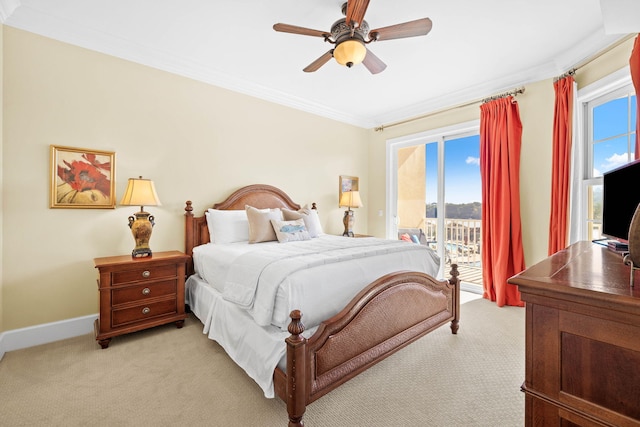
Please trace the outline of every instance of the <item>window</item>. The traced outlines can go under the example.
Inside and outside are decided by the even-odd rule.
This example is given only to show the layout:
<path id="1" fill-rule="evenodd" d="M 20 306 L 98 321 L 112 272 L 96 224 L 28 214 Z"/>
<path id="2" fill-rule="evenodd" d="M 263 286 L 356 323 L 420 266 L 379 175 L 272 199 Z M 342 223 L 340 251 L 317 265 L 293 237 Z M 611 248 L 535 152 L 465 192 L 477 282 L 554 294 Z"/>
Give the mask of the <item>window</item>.
<path id="1" fill-rule="evenodd" d="M 578 130 L 574 155 L 575 175 L 572 207 L 576 215 L 572 215 L 572 231 L 571 242 L 578 240 L 592 240 L 601 238 L 603 174 L 634 160 L 635 129 L 636 125 L 636 98 L 627 67 L 578 92 Z"/>

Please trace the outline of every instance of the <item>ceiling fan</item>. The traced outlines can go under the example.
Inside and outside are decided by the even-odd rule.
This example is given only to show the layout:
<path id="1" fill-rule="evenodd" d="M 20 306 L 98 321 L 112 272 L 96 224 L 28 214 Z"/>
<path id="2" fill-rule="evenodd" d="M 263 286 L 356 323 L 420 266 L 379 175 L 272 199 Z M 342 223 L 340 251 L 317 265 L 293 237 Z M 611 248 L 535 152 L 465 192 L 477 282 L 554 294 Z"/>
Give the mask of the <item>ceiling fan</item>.
<path id="1" fill-rule="evenodd" d="M 432 21 L 428 18 L 421 19 L 371 30 L 369 30 L 369 24 L 363 19 L 369 4 L 369 0 L 350 0 L 342 5 L 342 12 L 345 17 L 335 22 L 332 26 L 330 32 L 311 29 L 282 23 L 278 23 L 273 26 L 274 31 L 319 37 L 336 46 L 302 69 L 306 72 L 314 72 L 327 62 L 333 57 L 339 63 L 348 67 L 362 63 L 373 74 L 380 73 L 386 68 L 386 64 L 364 46 L 374 41 L 379 41 L 427 35 L 432 27 Z"/>

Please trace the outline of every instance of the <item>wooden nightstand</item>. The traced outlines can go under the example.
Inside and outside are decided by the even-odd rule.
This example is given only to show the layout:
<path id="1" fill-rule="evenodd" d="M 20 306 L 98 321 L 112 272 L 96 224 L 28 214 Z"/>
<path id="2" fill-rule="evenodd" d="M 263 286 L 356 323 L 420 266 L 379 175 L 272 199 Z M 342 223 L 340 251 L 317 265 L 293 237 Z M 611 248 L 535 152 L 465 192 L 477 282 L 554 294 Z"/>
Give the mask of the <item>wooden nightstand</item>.
<path id="1" fill-rule="evenodd" d="M 99 272 L 98 284 L 100 307 L 100 313 L 94 324 L 95 338 L 103 349 L 108 347 L 112 337 L 172 322 L 179 328 L 183 326 L 185 317 L 185 269 L 189 256 L 179 251 L 153 253 L 153 257 L 133 258 L 129 255 L 97 258 L 93 260 Z"/>

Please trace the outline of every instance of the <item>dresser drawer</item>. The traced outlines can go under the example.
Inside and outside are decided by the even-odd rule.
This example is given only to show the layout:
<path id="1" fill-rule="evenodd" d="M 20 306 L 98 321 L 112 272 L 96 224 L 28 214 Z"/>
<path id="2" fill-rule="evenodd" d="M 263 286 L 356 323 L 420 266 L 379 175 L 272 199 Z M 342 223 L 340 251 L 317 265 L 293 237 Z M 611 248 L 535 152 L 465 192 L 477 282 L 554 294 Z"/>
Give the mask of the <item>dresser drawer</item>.
<path id="1" fill-rule="evenodd" d="M 138 281 L 145 280 L 155 280 L 163 278 L 177 277 L 177 267 L 174 263 L 173 265 L 155 266 L 148 266 L 130 270 L 116 271 L 112 273 L 112 277 L 111 284 L 114 286 Z"/>
<path id="2" fill-rule="evenodd" d="M 126 303 L 142 301 L 161 296 L 171 295 L 175 295 L 177 290 L 177 279 L 170 279 L 151 283 L 143 283 L 136 285 L 124 287 L 113 288 L 112 293 L 112 305 L 115 306 Z"/>
<path id="3" fill-rule="evenodd" d="M 123 309 L 114 309 L 112 312 L 112 327 L 116 327 L 135 322 L 141 321 L 160 316 L 177 313 L 177 309 L 176 298 L 145 304 Z"/>

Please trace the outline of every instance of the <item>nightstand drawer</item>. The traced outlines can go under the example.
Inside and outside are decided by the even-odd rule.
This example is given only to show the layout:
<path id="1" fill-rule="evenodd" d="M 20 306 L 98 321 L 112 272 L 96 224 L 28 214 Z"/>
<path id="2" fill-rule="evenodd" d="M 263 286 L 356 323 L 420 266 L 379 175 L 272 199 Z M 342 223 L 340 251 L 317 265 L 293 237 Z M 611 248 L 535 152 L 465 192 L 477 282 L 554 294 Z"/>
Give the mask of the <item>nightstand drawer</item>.
<path id="1" fill-rule="evenodd" d="M 165 315 L 176 313 L 177 309 L 176 298 L 172 299 L 145 304 L 125 309 L 114 309 L 112 313 L 112 327 L 122 326 L 122 325 Z"/>
<path id="2" fill-rule="evenodd" d="M 112 273 L 112 283 L 111 281 L 112 286 L 128 283 L 144 280 L 155 280 L 163 278 L 177 277 L 177 267 L 174 263 L 173 265 L 157 266 L 149 266 L 136 269 L 120 271 L 116 271 Z"/>
<path id="3" fill-rule="evenodd" d="M 177 288 L 177 279 L 171 279 L 150 283 L 144 283 L 137 285 L 125 287 L 113 288 L 112 293 L 112 305 L 115 306 L 126 303 L 136 302 L 167 295 L 175 295 Z"/>

